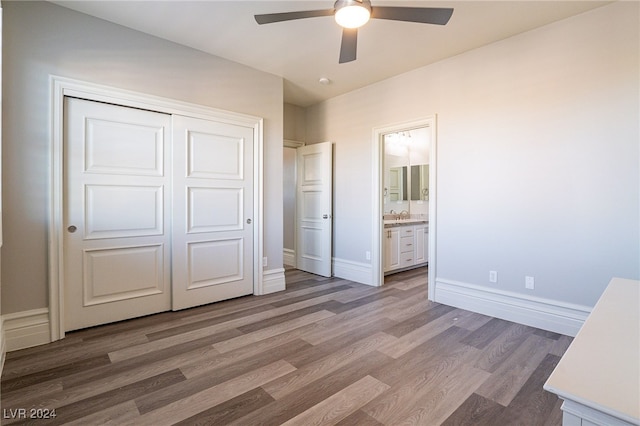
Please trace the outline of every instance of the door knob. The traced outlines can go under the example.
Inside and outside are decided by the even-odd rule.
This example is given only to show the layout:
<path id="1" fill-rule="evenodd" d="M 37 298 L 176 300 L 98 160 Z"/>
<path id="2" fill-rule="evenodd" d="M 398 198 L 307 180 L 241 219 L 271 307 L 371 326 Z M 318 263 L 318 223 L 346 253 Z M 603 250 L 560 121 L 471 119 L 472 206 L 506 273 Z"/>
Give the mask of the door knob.
<path id="1" fill-rule="evenodd" d="M 77 230 L 77 227 L 73 225 L 72 225 L 68 227 L 68 232 L 73 233 Z"/>
<path id="2" fill-rule="evenodd" d="M 247 225 L 248 224 L 251 224 L 252 222 L 252 221 L 250 218 L 246 220 Z"/>
<path id="3" fill-rule="evenodd" d="M 323 217 L 323 219 L 328 219 L 330 216 L 326 214 L 324 214 Z"/>

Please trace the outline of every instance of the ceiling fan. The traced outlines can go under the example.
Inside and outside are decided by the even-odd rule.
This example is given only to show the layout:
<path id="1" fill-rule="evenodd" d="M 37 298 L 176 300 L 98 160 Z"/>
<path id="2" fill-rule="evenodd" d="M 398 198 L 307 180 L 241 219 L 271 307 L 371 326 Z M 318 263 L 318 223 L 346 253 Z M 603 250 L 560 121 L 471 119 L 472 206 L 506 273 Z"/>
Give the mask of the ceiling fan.
<path id="1" fill-rule="evenodd" d="M 333 9 L 314 10 L 264 14 L 255 15 L 256 22 L 261 25 L 271 23 L 300 19 L 334 15 L 336 21 L 343 29 L 339 63 L 346 63 L 356 59 L 357 41 L 357 34 L 358 28 L 364 25 L 370 18 L 422 23 L 444 25 L 448 22 L 453 12 L 452 8 L 389 7 L 383 6 L 372 7 L 370 0 L 336 0 Z"/>

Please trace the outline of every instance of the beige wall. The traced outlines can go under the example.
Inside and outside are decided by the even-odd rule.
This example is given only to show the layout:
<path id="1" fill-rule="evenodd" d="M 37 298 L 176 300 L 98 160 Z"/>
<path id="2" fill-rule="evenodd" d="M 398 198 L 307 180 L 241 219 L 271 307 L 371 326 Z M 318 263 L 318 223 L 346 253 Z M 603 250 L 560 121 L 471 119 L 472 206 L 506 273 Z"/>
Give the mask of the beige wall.
<path id="1" fill-rule="evenodd" d="M 282 191 L 283 87 L 281 78 L 238 64 L 72 11 L 50 3 L 4 1 L 3 97 L 3 164 L 4 246 L 2 252 L 2 313 L 6 314 L 39 308 L 47 307 L 48 251 L 47 247 L 50 160 L 50 99 L 49 74 L 57 75 L 256 116 L 264 117 L 264 176 L 265 188 L 264 251 L 269 260 L 269 269 L 282 268 Z"/>
<path id="2" fill-rule="evenodd" d="M 492 44 L 323 102 L 307 109 L 307 142 L 335 141 L 334 257 L 367 264 L 364 253 L 372 248 L 372 129 L 437 114 L 438 174 L 437 276 L 442 280 L 592 307 L 612 276 L 640 279 L 640 250 L 639 81 L 639 2 L 619 2 Z M 535 277 L 536 291 L 525 290 L 524 281 L 526 275 Z M 498 284 L 488 284 L 489 270 L 499 271 Z"/>
<path id="3" fill-rule="evenodd" d="M 283 237 L 284 249 L 291 250 L 295 249 L 295 207 L 296 157 L 296 153 L 294 148 L 285 148 L 283 155 Z M 284 139 L 293 141 L 302 142 L 306 141 L 306 110 L 300 106 L 284 103 Z"/>
<path id="4" fill-rule="evenodd" d="M 306 138 L 305 131 L 306 133 L 306 112 L 304 108 L 296 105 L 285 103 L 284 106 L 284 124 L 283 122 L 284 130 L 284 139 L 286 139 L 301 142 L 305 142 Z"/>

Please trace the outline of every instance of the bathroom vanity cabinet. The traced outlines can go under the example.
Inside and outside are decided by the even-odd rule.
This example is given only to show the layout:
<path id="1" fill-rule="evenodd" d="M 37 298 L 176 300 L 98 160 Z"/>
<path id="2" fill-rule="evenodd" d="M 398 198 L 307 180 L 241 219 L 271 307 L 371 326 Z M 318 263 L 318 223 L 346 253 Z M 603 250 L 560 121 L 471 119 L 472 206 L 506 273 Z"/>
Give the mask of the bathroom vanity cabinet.
<path id="1" fill-rule="evenodd" d="M 426 265 L 428 261 L 428 223 L 423 221 L 421 222 L 414 222 L 385 224 L 384 233 L 384 270 L 385 274 Z"/>

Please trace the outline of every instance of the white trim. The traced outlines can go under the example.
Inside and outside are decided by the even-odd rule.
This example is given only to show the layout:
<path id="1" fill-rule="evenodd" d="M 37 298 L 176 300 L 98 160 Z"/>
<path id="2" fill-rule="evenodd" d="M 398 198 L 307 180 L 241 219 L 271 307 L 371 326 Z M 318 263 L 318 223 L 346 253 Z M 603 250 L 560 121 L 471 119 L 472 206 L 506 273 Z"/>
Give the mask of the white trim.
<path id="1" fill-rule="evenodd" d="M 374 282 L 372 278 L 372 265 L 364 263 L 356 262 L 337 258 L 333 258 L 333 276 L 367 285 L 374 286 Z"/>
<path id="2" fill-rule="evenodd" d="M 63 183 L 62 179 L 63 167 L 63 107 L 64 97 L 68 96 L 171 114 L 177 114 L 195 118 L 214 120 L 226 123 L 250 127 L 254 128 L 254 157 L 255 161 L 254 186 L 254 222 L 256 226 L 253 239 L 254 257 L 254 295 L 264 294 L 262 269 L 264 226 L 264 214 L 263 169 L 264 165 L 263 134 L 263 118 L 189 103 L 87 82 L 51 75 L 50 79 L 51 93 L 51 165 L 49 233 L 49 293 L 50 341 L 54 341 L 64 337 L 63 262 L 63 249 L 61 232 L 63 228 Z"/>
<path id="3" fill-rule="evenodd" d="M 435 298 L 436 302 L 487 315 L 554 332 L 570 336 L 575 336 L 581 327 L 591 311 L 590 307 L 530 296 L 522 294 L 498 290 L 467 283 L 452 280 L 436 278 Z"/>
<path id="4" fill-rule="evenodd" d="M 49 312 L 48 308 L 41 308 L 32 310 L 8 314 L 2 316 L 4 332 L 4 337 L 3 341 L 7 352 L 49 343 L 50 335 Z"/>
<path id="5" fill-rule="evenodd" d="M 383 196 L 382 189 L 384 185 L 383 181 L 384 177 L 383 171 L 384 149 L 383 138 L 384 134 L 426 127 L 430 129 L 429 164 L 429 219 L 428 294 L 429 301 L 435 299 L 436 262 L 437 246 L 436 248 L 437 220 L 437 128 L 436 114 L 424 118 L 375 128 L 373 129 L 372 146 L 372 233 L 372 277 L 370 285 L 381 286 L 384 282 L 384 262 L 382 261 L 383 247 Z"/>
<path id="6" fill-rule="evenodd" d="M 564 400 L 561 408 L 563 412 L 563 418 L 567 416 L 573 416 L 574 422 L 581 422 L 575 424 L 588 424 L 583 422 L 584 420 L 594 425 L 623 426 L 640 425 L 640 420 L 625 416 L 619 417 L 615 415 L 592 408 L 580 402 L 568 398 L 564 396 L 559 396 Z"/>
<path id="7" fill-rule="evenodd" d="M 296 266 L 296 255 L 295 250 L 283 248 L 283 264 L 285 265 L 292 266 L 294 269 Z"/>
<path id="8" fill-rule="evenodd" d="M 293 148 L 297 148 L 303 146 L 305 146 L 305 143 L 300 141 L 285 139 L 283 141 L 283 146 L 286 147 Z"/>
<path id="9" fill-rule="evenodd" d="M 264 295 L 285 290 L 286 289 L 285 274 L 285 268 L 277 268 L 279 269 L 267 270 L 263 271 L 263 292 L 260 294 Z"/>

